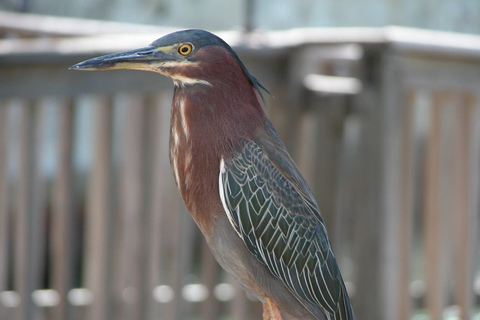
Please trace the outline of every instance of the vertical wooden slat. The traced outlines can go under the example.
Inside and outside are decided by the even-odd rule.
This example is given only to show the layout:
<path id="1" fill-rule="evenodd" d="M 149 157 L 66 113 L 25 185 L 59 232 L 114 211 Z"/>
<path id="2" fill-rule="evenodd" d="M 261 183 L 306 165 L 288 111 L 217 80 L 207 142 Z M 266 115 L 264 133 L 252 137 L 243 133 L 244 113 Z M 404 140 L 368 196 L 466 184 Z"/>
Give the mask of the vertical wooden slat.
<path id="1" fill-rule="evenodd" d="M 398 295 L 400 300 L 398 304 L 398 319 L 409 319 L 411 312 L 411 299 L 408 288 L 411 279 L 412 247 L 411 248 L 413 232 L 412 227 L 413 211 L 413 193 L 415 188 L 413 182 L 414 178 L 413 157 L 413 115 L 413 111 L 415 96 L 415 92 L 411 89 L 407 95 L 403 128 L 402 162 L 402 166 L 401 170 L 402 174 L 401 199 L 401 213 L 400 222 L 399 261 L 401 265 L 399 275 L 399 293 Z"/>
<path id="2" fill-rule="evenodd" d="M 112 319 L 112 292 L 111 288 L 113 263 L 112 254 L 112 238 L 111 195 L 111 148 L 112 110 L 109 99 L 99 96 L 94 103 L 95 123 L 94 159 L 88 187 L 88 207 L 86 216 L 85 241 L 85 256 L 84 267 L 86 287 L 92 291 L 95 300 L 88 311 L 87 320 L 107 320 Z"/>
<path id="3" fill-rule="evenodd" d="M 231 282 L 234 283 L 235 289 L 235 299 L 231 302 L 230 307 L 232 318 L 235 320 L 244 320 L 249 319 L 250 314 L 251 310 L 247 307 L 249 306 L 249 302 L 245 293 L 244 289 L 242 288 L 232 279 Z"/>
<path id="4" fill-rule="evenodd" d="M 158 257 L 159 253 L 154 253 L 151 248 L 158 248 L 158 243 L 151 243 L 153 232 L 159 232 L 155 228 L 158 216 L 151 210 L 151 206 L 154 202 L 151 198 L 156 196 L 152 193 L 155 189 L 155 177 L 153 174 L 154 159 L 156 155 L 156 143 L 159 139 L 154 134 L 156 125 L 158 125 L 156 100 L 151 96 L 145 96 L 143 103 L 143 126 L 141 139 L 143 156 L 141 165 L 142 167 L 141 177 L 143 182 L 142 210 L 141 229 L 141 254 L 140 269 L 141 275 L 139 291 L 139 306 L 142 319 L 151 319 L 152 304 L 154 303 L 153 292 L 156 281 L 152 281 L 152 257 Z"/>
<path id="5" fill-rule="evenodd" d="M 31 319 L 33 314 L 33 301 L 31 300 L 29 292 L 33 291 L 33 285 L 28 274 L 28 265 L 30 264 L 29 243 L 30 233 L 29 204 L 31 193 L 31 185 L 29 180 L 33 173 L 31 164 L 32 154 L 31 146 L 32 144 L 32 126 L 33 122 L 32 109 L 25 105 L 21 105 L 18 132 L 20 145 L 19 148 L 19 178 L 16 191 L 17 195 L 16 201 L 15 232 L 15 249 L 17 253 L 14 257 L 15 261 L 15 269 L 14 289 L 18 292 L 21 302 L 17 314 L 16 320 L 20 320 Z"/>
<path id="6" fill-rule="evenodd" d="M 465 225 L 469 235 L 466 240 L 466 253 L 469 257 L 469 265 L 459 282 L 459 302 L 461 307 L 471 312 L 473 306 L 478 307 L 478 290 L 476 296 L 473 292 L 473 285 L 476 274 L 478 280 L 478 262 L 471 258 L 477 257 L 480 247 L 480 197 L 478 196 L 480 193 L 480 96 L 477 90 L 475 95 L 469 93 L 466 97 L 466 105 L 471 105 L 471 111 L 468 115 L 470 123 L 469 128 L 470 141 L 468 153 L 469 157 L 468 177 L 469 190 L 468 203 L 468 216 Z M 477 296 L 477 305 L 474 304 L 475 298 Z M 468 318 L 468 311 L 464 316 Z"/>
<path id="7" fill-rule="evenodd" d="M 31 263 L 29 245 L 31 234 L 30 229 L 31 229 L 29 213 L 30 213 L 29 203 L 31 196 L 31 184 L 29 180 L 33 173 L 31 161 L 33 157 L 31 147 L 33 145 L 32 138 L 33 112 L 29 105 L 21 105 L 19 129 L 20 152 L 19 157 L 19 179 L 17 187 L 17 197 L 15 227 L 15 248 L 17 253 L 15 256 L 15 280 L 14 287 L 20 296 L 21 302 L 17 314 L 17 320 L 22 320 L 31 319 L 33 315 L 33 303 L 30 294 L 34 287 L 32 282 L 28 274 L 28 267 Z"/>
<path id="8" fill-rule="evenodd" d="M 475 210 L 469 209 L 469 204 L 472 203 L 471 197 L 478 198 L 478 193 L 472 193 L 475 188 L 471 181 L 477 181 L 480 177 L 478 174 L 478 162 L 479 158 L 478 149 L 479 142 L 478 137 L 478 125 L 480 113 L 475 112 L 475 98 L 473 94 L 467 93 L 462 96 L 456 109 L 459 112 L 457 130 L 454 143 L 455 149 L 454 155 L 455 179 L 454 183 L 455 195 L 455 205 L 456 211 L 454 215 L 457 219 L 455 234 L 454 260 L 457 267 L 456 272 L 457 277 L 455 295 L 456 295 L 455 302 L 459 305 L 462 319 L 472 319 L 473 295 L 472 284 L 474 281 L 474 272 L 475 254 L 474 247 L 476 232 Z"/>
<path id="9" fill-rule="evenodd" d="M 299 118 L 299 125 L 298 140 L 296 144 L 297 152 L 296 158 L 298 165 L 314 194 L 326 224 L 334 249 L 342 247 L 335 242 L 334 224 L 335 204 L 335 192 L 338 186 L 339 152 L 340 154 L 339 146 L 340 136 L 347 98 L 343 97 L 320 97 L 309 94 L 309 104 Z M 340 251 L 335 250 L 335 255 Z"/>
<path id="10" fill-rule="evenodd" d="M 164 188 L 165 194 L 169 199 L 165 206 L 162 207 L 161 221 L 162 245 L 162 255 L 160 263 L 164 272 L 162 276 L 162 282 L 170 286 L 174 293 L 174 299 L 163 306 L 162 319 L 171 320 L 181 319 L 180 314 L 187 314 L 187 303 L 183 300 L 181 291 L 183 283 L 183 278 L 188 271 L 188 267 L 181 263 L 186 259 L 179 256 L 186 254 L 180 251 L 186 246 L 190 244 L 193 229 L 189 223 L 187 213 L 183 212 L 183 204 L 172 178 L 165 180 Z M 190 230 L 185 232 L 185 226 Z M 185 257 L 188 259 L 188 250 Z M 184 310 L 181 310 L 183 304 Z M 187 226 L 183 221 L 187 222 Z"/>
<path id="11" fill-rule="evenodd" d="M 31 293 L 40 286 L 40 277 L 44 261 L 45 227 L 44 213 L 45 209 L 46 191 L 45 179 L 39 169 L 42 149 L 42 140 L 41 129 L 43 122 L 39 122 L 41 114 L 41 109 L 39 103 L 25 102 L 21 101 L 20 107 L 20 141 L 19 174 L 17 205 L 16 234 L 15 286 L 20 295 L 21 301 L 17 319 L 33 319 L 37 314 L 38 310 L 33 302 Z"/>
<path id="12" fill-rule="evenodd" d="M 47 288 L 44 277 L 47 265 L 46 247 L 47 249 L 47 230 L 48 218 L 47 213 L 48 197 L 48 187 L 47 174 L 45 166 L 46 160 L 45 158 L 47 145 L 46 143 L 47 137 L 46 133 L 47 123 L 47 113 L 48 99 L 35 100 L 32 105 L 35 109 L 34 114 L 34 138 L 33 154 L 34 175 L 32 181 L 33 186 L 32 199 L 32 231 L 32 263 L 29 267 L 32 280 L 34 284 L 34 290 Z M 42 315 L 47 318 L 49 310 L 42 308 L 35 308 L 36 313 L 34 316 L 38 318 Z M 51 299 L 46 299 L 48 303 L 53 303 Z"/>
<path id="13" fill-rule="evenodd" d="M 68 291 L 73 287 L 73 251 L 72 238 L 74 233 L 73 204 L 72 157 L 74 136 L 74 106 L 72 100 L 62 100 L 58 109 L 58 138 L 57 171 L 54 182 L 53 199 L 52 226 L 52 279 L 53 287 L 58 293 L 60 297 L 60 303 L 54 310 L 53 318 L 57 320 L 71 319 L 71 307 L 67 300 Z"/>
<path id="14" fill-rule="evenodd" d="M 159 111 L 156 97 L 151 97 L 148 104 L 145 109 L 145 124 L 147 128 L 147 137 L 148 145 L 145 147 L 146 151 L 146 167 L 144 171 L 148 192 L 146 196 L 146 214 L 144 226 L 144 244 L 146 255 L 148 255 L 148 259 L 145 263 L 146 272 L 144 290 L 141 294 L 144 298 L 145 314 L 146 319 L 160 318 L 160 314 L 157 309 L 157 304 L 153 297 L 153 291 L 159 280 L 160 266 L 159 262 L 160 258 L 160 245 L 158 237 L 160 227 L 161 193 L 161 178 L 158 177 L 163 173 L 160 169 L 158 155 L 160 147 L 159 141 L 161 137 L 158 133 L 158 129 L 160 125 Z"/>
<path id="15" fill-rule="evenodd" d="M 443 308 L 440 279 L 440 272 L 439 241 L 440 237 L 439 196 L 440 192 L 439 179 L 439 169 L 440 165 L 439 161 L 440 131 L 440 111 L 443 95 L 435 94 L 431 108 L 430 123 L 430 131 L 428 140 L 424 171 L 425 175 L 424 193 L 425 197 L 424 205 L 425 219 L 425 226 L 426 260 L 425 264 L 426 268 L 427 298 L 427 308 L 432 319 L 440 319 L 441 317 Z"/>
<path id="16" fill-rule="evenodd" d="M 162 313 L 166 307 L 158 302 L 153 300 L 152 294 L 155 287 L 165 280 L 162 273 L 163 269 L 161 260 L 164 255 L 162 248 L 164 247 L 163 235 L 164 235 L 163 229 L 171 229 L 168 225 L 164 226 L 162 216 L 170 214 L 168 207 L 171 199 L 167 194 L 170 188 L 166 185 L 170 180 L 171 176 L 168 159 L 169 127 L 170 111 L 168 107 L 172 98 L 169 98 L 168 103 L 163 95 L 153 97 L 146 119 L 150 121 L 149 127 L 150 131 L 152 148 L 149 167 L 151 176 L 151 182 L 149 201 L 149 209 L 147 230 L 149 238 L 146 244 L 149 248 L 148 250 L 150 258 L 148 268 L 148 292 L 150 295 L 149 299 L 151 303 L 148 309 L 147 319 L 164 319 L 164 313 Z"/>
<path id="17" fill-rule="evenodd" d="M 352 262 L 351 251 L 352 247 L 354 223 L 351 223 L 354 203 L 352 200 L 356 190 L 354 184 L 352 183 L 355 176 L 355 172 L 360 142 L 360 134 L 359 130 L 361 125 L 358 114 L 350 114 L 345 116 L 343 123 L 342 138 L 339 142 L 339 160 L 337 176 L 337 189 L 335 193 L 334 233 L 330 233 L 330 237 L 333 237 L 332 243 L 335 255 L 339 261 L 342 276 L 345 281 L 350 281 L 352 277 L 352 272 L 348 272 L 344 266 L 342 270 L 342 261 L 347 258 L 350 263 Z M 353 298 L 352 294 L 349 298 Z"/>
<path id="18" fill-rule="evenodd" d="M 175 244 L 173 248 L 174 252 L 173 269 L 171 275 L 173 282 L 172 286 L 175 292 L 174 309 L 172 320 L 177 319 L 184 319 L 189 318 L 192 307 L 191 302 L 186 301 L 182 296 L 182 290 L 185 284 L 186 276 L 191 272 L 194 244 L 198 236 L 198 230 L 182 200 L 177 196 L 179 207 L 176 219 L 177 224 L 176 225 L 177 234 L 175 236 Z"/>
<path id="19" fill-rule="evenodd" d="M 144 185 L 142 180 L 143 158 L 142 160 L 143 148 L 143 100 L 137 96 L 130 96 L 122 98 L 126 104 L 126 125 L 124 131 L 125 135 L 123 140 L 124 144 L 123 164 L 122 173 L 120 206 L 121 218 L 120 258 L 121 267 L 120 274 L 120 288 L 124 302 L 122 310 L 119 316 L 123 319 L 142 319 L 142 308 L 140 308 L 140 301 L 144 298 L 139 296 L 142 291 L 142 278 L 146 273 L 141 271 L 145 264 L 141 264 L 143 249 L 142 238 L 143 234 L 142 229 L 142 222 L 144 219 L 144 207 L 143 203 Z"/>
<path id="20" fill-rule="evenodd" d="M 477 91 L 474 96 L 467 97 L 473 100 L 473 108 L 470 119 L 471 123 L 470 127 L 471 129 L 469 133 L 471 137 L 469 149 L 469 155 L 470 159 L 469 168 L 469 191 L 468 214 L 468 223 L 469 236 L 467 240 L 468 244 L 467 250 L 470 257 L 474 257 L 478 255 L 480 248 L 480 197 L 477 196 L 480 194 L 480 95 Z M 471 259 L 469 269 L 465 275 L 465 279 L 461 280 L 462 286 L 460 290 L 466 294 L 468 300 L 464 303 L 467 307 L 471 303 L 477 307 L 479 306 L 478 301 L 478 290 L 476 294 L 477 298 L 476 306 L 471 300 L 475 298 L 475 294 L 472 294 L 473 290 L 473 282 L 469 279 L 478 279 L 478 260 Z"/>
<path id="21" fill-rule="evenodd" d="M 200 319 L 206 320 L 217 319 L 219 315 L 219 307 L 220 302 L 215 298 L 214 293 L 214 289 L 216 284 L 218 283 L 219 267 L 207 244 L 205 240 L 202 239 L 201 254 L 201 260 L 202 270 L 201 277 L 202 281 L 208 290 L 209 294 L 206 300 L 202 304 L 200 314 Z"/>
<path id="22" fill-rule="evenodd" d="M 9 110 L 7 102 L 3 101 L 0 101 L 0 293 L 7 290 L 8 280 L 8 275 L 7 275 L 9 263 L 10 264 L 8 251 L 9 247 L 9 213 L 8 208 L 9 208 L 8 185 L 8 167 L 7 154 L 8 146 L 7 142 L 9 137 L 8 136 Z M 7 314 L 4 305 L 0 301 L 0 319 L 6 319 Z"/>
<path id="23" fill-rule="evenodd" d="M 447 90 L 441 95 L 442 101 L 440 107 L 440 142 L 439 151 L 440 163 L 439 172 L 439 204 L 438 239 L 437 246 L 439 261 L 439 278 L 438 280 L 440 292 L 439 292 L 442 310 L 452 303 L 452 298 L 453 284 L 457 277 L 451 275 L 456 274 L 456 265 L 454 251 L 454 232 L 458 216 L 461 215 L 461 208 L 456 206 L 455 200 L 456 196 L 455 184 L 456 178 L 455 163 L 458 159 L 455 138 L 458 135 L 457 130 L 459 117 L 457 110 L 458 96 L 453 90 Z"/>

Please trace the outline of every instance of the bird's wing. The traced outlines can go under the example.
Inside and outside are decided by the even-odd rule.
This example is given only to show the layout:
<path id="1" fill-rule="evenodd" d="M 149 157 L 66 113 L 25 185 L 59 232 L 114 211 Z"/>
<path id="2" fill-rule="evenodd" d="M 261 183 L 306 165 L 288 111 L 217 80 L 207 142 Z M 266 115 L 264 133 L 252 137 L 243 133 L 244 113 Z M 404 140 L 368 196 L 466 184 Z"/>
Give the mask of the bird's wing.
<path id="1" fill-rule="evenodd" d="M 268 268 L 273 275 L 282 280 L 289 289 L 300 301 L 307 301 L 321 307 L 333 315 L 338 311 L 339 306 L 349 308 L 349 303 L 337 264 L 328 240 L 326 230 L 315 202 L 308 195 L 311 191 L 298 189 L 298 181 L 292 183 L 277 167 L 257 143 L 249 141 L 230 158 L 222 160 L 219 179 L 221 200 L 230 222 L 251 253 Z M 338 317 L 338 319 L 351 319 L 346 317 Z"/>

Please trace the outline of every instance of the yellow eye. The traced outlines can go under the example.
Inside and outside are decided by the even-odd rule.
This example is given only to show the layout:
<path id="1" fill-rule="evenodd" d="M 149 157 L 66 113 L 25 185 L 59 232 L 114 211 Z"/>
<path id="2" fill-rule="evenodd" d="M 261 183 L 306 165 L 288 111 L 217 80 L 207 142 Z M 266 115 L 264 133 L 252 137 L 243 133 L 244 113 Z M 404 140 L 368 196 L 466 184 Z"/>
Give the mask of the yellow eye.
<path id="1" fill-rule="evenodd" d="M 192 45 L 187 43 L 188 44 L 183 44 L 179 46 L 178 51 L 181 55 L 185 56 L 189 55 L 192 51 L 193 49 Z"/>

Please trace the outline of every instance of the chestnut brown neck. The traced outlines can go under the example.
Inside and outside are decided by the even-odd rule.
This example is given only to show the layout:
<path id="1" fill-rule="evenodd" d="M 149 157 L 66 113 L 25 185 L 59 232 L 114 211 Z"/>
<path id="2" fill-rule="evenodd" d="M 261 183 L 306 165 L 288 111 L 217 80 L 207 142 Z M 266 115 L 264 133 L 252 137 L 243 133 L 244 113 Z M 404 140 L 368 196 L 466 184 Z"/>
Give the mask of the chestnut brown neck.
<path id="1" fill-rule="evenodd" d="M 246 140 L 252 139 L 254 132 L 262 127 L 264 122 L 264 112 L 260 104 L 255 90 L 252 85 L 239 69 L 234 81 L 223 82 L 206 79 L 211 85 L 201 84 L 180 86 L 176 86 L 172 107 L 170 146 L 170 158 L 174 177 L 183 199 L 194 219 L 207 238 L 211 233 L 214 220 L 219 214 L 224 214 L 219 195 L 218 178 L 221 159 L 229 157 Z"/>

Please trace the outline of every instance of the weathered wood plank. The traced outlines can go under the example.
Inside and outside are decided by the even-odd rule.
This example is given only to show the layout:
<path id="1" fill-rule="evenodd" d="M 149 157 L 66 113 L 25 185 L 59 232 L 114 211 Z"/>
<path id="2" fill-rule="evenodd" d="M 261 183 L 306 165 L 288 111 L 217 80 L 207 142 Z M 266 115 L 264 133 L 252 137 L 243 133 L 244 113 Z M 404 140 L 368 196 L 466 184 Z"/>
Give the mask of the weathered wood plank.
<path id="1" fill-rule="evenodd" d="M 54 182 L 53 191 L 52 230 L 53 231 L 51 248 L 52 252 L 52 288 L 58 292 L 60 299 L 60 303 L 54 310 L 53 319 L 58 320 L 71 319 L 72 315 L 71 306 L 67 299 L 69 290 L 73 288 L 73 258 L 74 250 L 73 243 L 74 227 L 73 206 L 74 196 L 73 165 L 74 127 L 75 121 L 74 117 L 75 111 L 72 99 L 64 99 L 59 102 L 57 111 L 58 115 L 58 132 L 57 171 Z"/>
<path id="2" fill-rule="evenodd" d="M 42 108 L 38 101 L 33 102 L 19 101 L 20 110 L 19 131 L 20 139 L 19 172 L 17 207 L 15 249 L 17 253 L 15 264 L 15 287 L 21 297 L 21 304 L 17 314 L 18 319 L 32 319 L 36 315 L 38 310 L 35 305 L 31 294 L 34 290 L 40 288 L 40 276 L 44 267 L 45 255 L 45 227 L 46 181 L 40 167 L 43 142 L 41 130 L 43 126 Z"/>
<path id="3" fill-rule="evenodd" d="M 145 118 L 147 129 L 148 144 L 146 149 L 150 151 L 146 154 L 147 162 L 145 171 L 150 176 L 147 180 L 148 186 L 148 193 L 146 201 L 147 208 L 147 212 L 144 226 L 147 236 L 145 243 L 147 253 L 149 258 L 146 264 L 146 283 L 145 289 L 146 309 L 146 319 L 160 318 L 160 310 L 158 310 L 158 303 L 154 299 L 153 294 L 155 287 L 159 284 L 161 268 L 160 264 L 161 250 L 160 233 L 161 227 L 162 191 L 162 180 L 164 173 L 161 163 L 161 156 L 164 151 L 162 142 L 164 141 L 162 133 L 161 118 L 161 109 L 160 99 L 157 95 L 149 97 L 145 112 Z"/>
<path id="4" fill-rule="evenodd" d="M 467 208 L 467 217 L 465 223 L 465 228 L 468 235 L 465 240 L 465 254 L 468 255 L 469 265 L 464 272 L 462 277 L 459 282 L 459 289 L 458 297 L 460 306 L 466 311 L 461 315 L 468 319 L 469 312 L 473 313 L 471 308 L 475 306 L 474 302 L 475 296 L 473 292 L 473 287 L 475 276 L 475 266 L 478 273 L 478 260 L 473 259 L 478 255 L 480 244 L 480 225 L 480 199 L 478 196 L 480 192 L 480 98 L 478 92 L 473 93 L 468 93 L 465 97 L 465 102 L 470 111 L 467 115 L 466 121 L 470 122 L 468 131 L 469 137 L 468 155 L 469 159 L 468 173 L 468 186 L 469 190 Z"/>
<path id="5" fill-rule="evenodd" d="M 143 157 L 143 142 L 144 114 L 143 99 L 138 95 L 120 95 L 119 100 L 125 108 L 125 124 L 124 129 L 122 163 L 120 183 L 121 187 L 120 205 L 119 228 L 118 236 L 119 244 L 119 263 L 118 286 L 121 292 L 121 296 L 124 301 L 118 316 L 123 319 L 142 319 L 142 310 L 140 302 L 145 298 L 139 295 L 144 291 L 142 287 L 142 278 L 145 274 L 143 270 L 143 241 L 142 222 L 145 218 L 144 204 Z"/>
<path id="6" fill-rule="evenodd" d="M 0 100 L 0 293 L 7 290 L 8 286 L 9 272 L 8 268 L 10 263 L 9 254 L 9 205 L 10 203 L 8 194 L 9 192 L 8 165 L 8 156 L 9 124 L 9 110 L 8 101 Z M 6 319 L 7 314 L 6 307 L 0 301 L 0 318 Z"/>
<path id="7" fill-rule="evenodd" d="M 359 294 L 353 302 L 353 308 L 356 315 L 359 319 L 368 319 L 377 320 L 384 319 L 385 303 L 384 299 L 389 297 L 382 294 L 382 287 L 384 283 L 381 279 L 385 261 L 382 257 L 382 253 L 384 245 L 383 214 L 382 202 L 384 198 L 384 189 L 382 185 L 382 173 L 379 169 L 382 165 L 382 151 L 380 146 L 384 137 L 382 129 L 382 102 L 381 93 L 371 86 L 365 86 L 359 97 L 358 106 L 362 112 L 360 116 L 361 126 L 359 139 L 360 143 L 357 159 L 355 176 L 352 182 L 356 191 L 349 201 L 353 202 L 351 215 L 355 226 L 354 231 L 354 241 L 353 245 L 355 272 L 354 276 L 356 280 L 355 286 L 360 290 L 368 287 L 369 295 Z M 378 67 L 370 71 L 374 74 L 376 84 L 381 81 L 381 66 L 386 65 L 379 56 L 375 55 L 369 58 Z M 383 307 L 378 309 L 379 302 Z"/>
<path id="8" fill-rule="evenodd" d="M 451 304 L 450 296 L 453 290 L 453 284 L 456 279 L 455 273 L 454 246 L 454 229 L 458 218 L 458 214 L 462 214 L 455 205 L 455 186 L 456 176 L 454 168 L 455 160 L 455 144 L 456 128 L 458 124 L 458 113 L 456 109 L 458 101 L 458 96 L 455 91 L 449 90 L 442 90 L 439 98 L 440 126 L 439 135 L 439 181 L 439 209 L 437 225 L 439 229 L 437 242 L 439 279 L 437 279 L 439 287 L 439 300 L 442 304 L 442 311 Z"/>
<path id="9" fill-rule="evenodd" d="M 108 320 L 113 318 L 112 302 L 113 252 L 112 233 L 113 227 L 111 195 L 111 177 L 112 171 L 111 162 L 111 145 L 112 113 L 111 100 L 105 97 L 96 97 L 93 107 L 95 108 L 94 130 L 95 134 L 93 163 L 89 178 L 85 234 L 85 252 L 84 269 L 85 287 L 91 290 L 95 299 L 89 308 L 87 318 L 93 320 Z"/>
<path id="10" fill-rule="evenodd" d="M 0 80 L 0 97 L 13 97 L 31 98 L 40 97 L 48 95 L 61 96 L 73 96 L 83 94 L 112 94 L 118 92 L 157 92 L 163 89 L 171 91 L 172 86 L 171 81 L 154 73 L 121 71 L 116 71 L 112 74 L 107 72 L 100 72 L 93 76 L 88 72 L 82 72 L 67 70 L 70 65 L 83 59 L 91 58 L 93 56 L 81 56 L 76 59 L 67 59 L 67 61 L 62 61 L 65 57 L 60 56 L 54 57 L 44 57 L 44 60 L 51 61 L 45 65 L 41 65 L 42 59 L 36 64 L 32 66 L 21 64 L 14 67 L 7 62 L 8 67 L 3 67 L 0 62 L 2 73 Z M 58 59 L 54 65 L 51 65 L 53 59 Z"/>
<path id="11" fill-rule="evenodd" d="M 64 36 L 76 36 L 97 35 L 103 33 L 108 34 L 150 32 L 164 33 L 167 30 L 158 27 L 134 24 L 85 19 L 67 18 L 51 16 L 0 11 L 0 32 L 16 32 L 30 36 L 33 35 Z"/>
<path id="12" fill-rule="evenodd" d="M 365 81 L 358 105 L 360 113 L 361 131 L 359 139 L 360 143 L 355 178 L 355 191 L 352 212 L 355 236 L 354 247 L 356 287 L 358 291 L 368 287 L 369 295 L 358 293 L 353 302 L 357 318 L 374 319 L 398 319 L 400 261 L 399 263 L 399 242 L 401 238 L 399 226 L 399 220 L 401 216 L 402 160 L 403 125 L 405 117 L 405 83 L 401 73 L 402 65 L 395 53 L 387 50 L 379 53 L 366 51 L 364 59 L 376 67 L 371 70 L 364 70 L 361 80 Z"/>
<path id="13" fill-rule="evenodd" d="M 200 310 L 200 319 L 205 320 L 218 319 L 219 315 L 220 307 L 220 302 L 215 298 L 214 294 L 214 290 L 215 286 L 218 282 L 219 278 L 219 266 L 212 254 L 205 240 L 202 238 L 201 251 L 201 258 L 200 262 L 202 267 L 201 276 L 202 282 L 208 290 L 208 296 L 206 300 L 202 304 Z"/>
<path id="14" fill-rule="evenodd" d="M 420 87 L 435 90 L 448 88 L 450 90 L 470 90 L 474 91 L 479 89 L 478 75 L 480 71 L 480 67 L 476 59 L 472 60 L 467 59 L 463 60 L 448 60 L 440 58 L 436 58 L 428 55 L 415 55 L 413 56 L 408 56 L 408 62 L 402 71 L 405 75 L 410 86 L 415 87 Z"/>
<path id="15" fill-rule="evenodd" d="M 424 204 L 425 221 L 424 230 L 426 248 L 425 261 L 425 269 L 427 288 L 427 296 L 426 303 L 431 319 L 441 319 L 444 304 L 442 297 L 440 273 L 440 210 L 439 205 L 440 189 L 440 179 L 439 175 L 440 163 L 439 153 L 440 143 L 440 111 L 442 100 L 445 96 L 436 92 L 433 98 L 432 104 L 430 107 L 430 126 L 425 163 L 424 193 L 425 197 Z"/>
<path id="16" fill-rule="evenodd" d="M 172 228 L 166 223 L 165 216 L 171 213 L 169 209 L 171 197 L 169 193 L 169 184 L 172 183 L 168 157 L 170 109 L 169 107 L 171 100 L 169 96 L 159 94 L 152 97 L 147 110 L 146 120 L 149 121 L 149 132 L 151 143 L 150 157 L 148 167 L 148 174 L 151 176 L 150 181 L 150 192 L 148 204 L 149 205 L 147 230 L 149 238 L 146 244 L 149 248 L 147 250 L 149 255 L 148 268 L 148 292 L 151 296 L 146 298 L 150 301 L 148 308 L 147 319 L 164 319 L 166 305 L 154 300 L 152 295 L 155 287 L 164 284 L 167 277 L 165 274 L 167 257 L 165 248 L 168 244 L 165 233 Z"/>
<path id="17" fill-rule="evenodd" d="M 30 265 L 29 242 L 30 235 L 29 214 L 29 203 L 31 196 L 31 185 L 29 180 L 32 175 L 31 159 L 33 158 L 32 151 L 32 127 L 33 121 L 32 110 L 29 106 L 21 105 L 21 118 L 17 133 L 21 144 L 19 152 L 19 180 L 17 185 L 17 189 L 15 225 L 15 248 L 17 252 L 14 259 L 15 268 L 14 288 L 19 294 L 21 301 L 20 307 L 17 311 L 16 320 L 24 320 L 32 317 L 34 305 L 29 293 L 33 291 L 34 287 L 28 274 L 28 266 Z"/>
<path id="18" fill-rule="evenodd" d="M 192 304 L 187 302 L 182 295 L 183 286 L 186 285 L 187 276 L 191 271 L 193 256 L 194 244 L 198 236 L 198 230 L 182 200 L 177 195 L 178 203 L 178 211 L 174 212 L 175 216 L 175 224 L 171 226 L 178 232 L 175 236 L 175 243 L 171 250 L 173 250 L 173 256 L 172 267 L 170 275 L 172 280 L 172 287 L 175 293 L 175 297 L 173 303 L 171 317 L 166 319 L 176 320 L 174 319 L 185 319 L 191 315 L 192 308 Z"/>
<path id="19" fill-rule="evenodd" d="M 406 103 L 404 107 L 403 131 L 402 136 L 403 141 L 402 145 L 401 174 L 401 213 L 399 229 L 399 260 L 400 264 L 399 273 L 399 290 L 398 294 L 399 300 L 396 312 L 398 319 L 409 319 L 411 316 L 411 297 L 409 293 L 409 285 L 411 281 L 412 257 L 413 218 L 414 196 L 416 188 L 414 184 L 414 151 L 413 124 L 413 111 L 415 100 L 415 90 L 412 89 L 407 92 Z"/>
<path id="20" fill-rule="evenodd" d="M 234 300 L 230 303 L 230 307 L 229 309 L 234 320 L 243 320 L 248 319 L 251 314 L 251 310 L 247 307 L 249 306 L 249 302 L 245 293 L 244 289 L 239 286 L 231 279 L 230 279 L 232 283 L 234 283 L 235 289 L 235 296 Z"/>
<path id="21" fill-rule="evenodd" d="M 475 149 L 478 153 L 478 148 L 480 135 L 475 135 L 478 125 L 479 119 L 476 105 L 476 100 L 473 93 L 465 93 L 459 97 L 455 107 L 458 117 L 458 122 L 456 128 L 454 144 L 455 154 L 453 163 L 455 174 L 454 187 L 455 213 L 456 221 L 454 235 L 455 242 L 453 247 L 454 253 L 453 255 L 456 267 L 455 272 L 457 276 L 455 290 L 455 301 L 459 306 L 462 319 L 472 319 L 473 305 L 472 285 L 474 282 L 474 277 L 475 253 L 474 249 L 476 241 L 475 237 L 477 228 L 475 210 L 469 209 L 469 204 L 473 202 L 471 198 L 477 198 L 477 193 L 473 190 L 478 190 L 475 185 L 480 177 L 478 174 L 478 161 L 479 153 L 475 154 Z"/>

